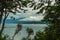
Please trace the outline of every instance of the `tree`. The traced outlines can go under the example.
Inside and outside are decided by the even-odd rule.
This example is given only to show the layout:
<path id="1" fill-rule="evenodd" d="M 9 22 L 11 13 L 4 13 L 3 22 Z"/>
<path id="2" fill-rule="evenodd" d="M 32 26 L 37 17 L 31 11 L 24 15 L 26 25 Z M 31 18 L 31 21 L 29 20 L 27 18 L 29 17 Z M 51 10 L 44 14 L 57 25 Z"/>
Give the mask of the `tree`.
<path id="1" fill-rule="evenodd" d="M 46 40 L 46 34 L 43 32 L 39 31 L 35 33 L 37 34 L 34 36 L 34 40 Z"/>
<path id="2" fill-rule="evenodd" d="M 26 11 L 20 7 L 27 7 L 27 4 L 33 1 L 31 0 L 24 0 L 26 1 L 22 0 L 0 0 L 0 24 L 2 24 L 2 27 L 0 31 L 0 35 L 4 34 L 3 33 L 5 24 L 5 21 L 11 12 L 12 13 L 15 15 L 16 15 L 16 12 L 20 12 L 18 9 Z M 13 37 L 14 38 L 17 33 L 21 30 L 20 25 L 18 23 L 18 27 Z M 3 36 L 0 37 L 1 38 Z M 3 39 L 0 39 L 1 40 Z"/>
<path id="3" fill-rule="evenodd" d="M 32 40 L 30 36 L 31 34 L 32 36 L 34 32 L 32 28 L 27 28 L 26 31 L 28 34 L 28 36 L 27 37 L 23 37 L 22 40 Z"/>
<path id="4" fill-rule="evenodd" d="M 29 0 L 24 0 L 26 1 L 22 0 L 0 0 L 0 25 L 1 23 L 2 22 L 1 35 L 4 29 L 5 21 L 9 14 L 11 13 L 15 14 L 17 14 L 15 13 L 20 11 L 17 9 L 23 10 L 25 10 L 20 7 L 26 7 L 29 2 L 33 2 Z M 4 19 L 3 17 L 4 15 Z M 26 4 L 25 5 L 25 3 L 26 3 Z M 3 23 L 2 21 L 3 20 Z"/>
<path id="5" fill-rule="evenodd" d="M 46 35 L 45 36 L 46 36 L 46 39 L 45 40 L 60 40 L 60 21 L 59 20 L 60 20 L 60 0 L 57 1 L 55 0 L 55 2 L 54 5 L 51 6 L 51 2 L 48 1 L 48 5 L 44 8 L 42 11 L 45 9 L 46 12 L 46 16 L 44 17 L 44 20 L 48 21 L 49 24 L 48 24 L 48 27 L 45 28 L 45 33 Z M 38 39 L 37 39 L 37 36 L 35 36 L 35 38 L 37 40 L 41 38 L 41 36 L 40 36 L 41 34 L 38 36 Z M 40 13 L 39 11 L 38 13 Z M 46 8 L 46 9 L 45 8 Z M 40 36 L 40 37 L 39 36 Z"/>
<path id="6" fill-rule="evenodd" d="M 26 30 L 28 34 L 27 38 L 25 39 L 29 40 L 30 38 L 29 39 L 30 35 L 32 35 L 34 33 L 32 28 L 27 28 Z"/>
<path id="7" fill-rule="evenodd" d="M 48 39 L 53 40 L 60 40 L 60 35 L 59 37 L 60 33 L 60 20 L 59 22 L 60 18 L 60 1 L 56 1 L 55 5 L 51 6 L 48 6 L 47 11 L 47 15 L 45 17 L 45 21 L 46 19 L 49 23 L 48 28 L 45 29 L 45 31 L 47 36 L 47 40 L 50 40 Z"/>
<path id="8" fill-rule="evenodd" d="M 19 22 L 19 24 L 17 24 L 17 27 L 14 34 L 12 38 L 12 40 L 14 40 L 14 38 L 19 32 L 20 31 L 22 30 L 22 26 Z"/>

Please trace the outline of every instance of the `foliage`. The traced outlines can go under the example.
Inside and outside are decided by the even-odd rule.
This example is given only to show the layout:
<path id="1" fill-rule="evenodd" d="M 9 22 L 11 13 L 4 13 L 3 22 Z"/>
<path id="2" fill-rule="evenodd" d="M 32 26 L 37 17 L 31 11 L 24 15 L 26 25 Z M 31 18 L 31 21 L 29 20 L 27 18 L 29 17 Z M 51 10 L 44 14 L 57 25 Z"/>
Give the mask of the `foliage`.
<path id="1" fill-rule="evenodd" d="M 0 32 L 0 40 L 7 40 L 5 39 L 9 36 L 4 35 L 3 34 L 2 36 Z"/>
<path id="2" fill-rule="evenodd" d="M 3 32 L 5 24 L 5 20 L 6 20 L 10 13 L 17 14 L 15 13 L 20 11 L 18 9 L 26 11 L 25 10 L 21 8 L 23 7 L 27 7 L 28 2 L 29 3 L 33 1 L 31 0 L 24 0 L 26 1 L 22 0 L 0 0 L 0 25 L 2 22 L 1 34 Z M 4 15 L 4 19 L 3 17 Z"/>
<path id="3" fill-rule="evenodd" d="M 48 9 L 47 14 L 45 18 L 48 22 L 49 21 L 50 24 L 49 25 L 47 31 L 46 29 L 47 39 L 48 40 L 48 39 L 53 40 L 60 40 L 60 35 L 59 37 L 60 33 L 60 20 L 59 22 L 60 18 L 60 4 L 59 6 L 60 2 L 58 5 L 57 3 L 53 6 L 48 7 L 51 9 Z M 56 5 L 57 5 L 57 6 L 56 7 Z"/>
<path id="4" fill-rule="evenodd" d="M 24 38 L 21 39 L 23 40 L 32 40 L 30 36 L 33 35 L 34 32 L 32 28 L 27 28 L 26 31 L 28 34 L 28 36 Z"/>
<path id="5" fill-rule="evenodd" d="M 40 3 L 37 5 L 35 5 L 35 2 L 30 1 L 32 0 L 14 0 L 16 1 L 10 0 L 0 0 L 0 24 L 2 20 L 3 15 L 4 17 L 2 25 L 2 28 L 0 34 L 0 40 L 6 40 L 6 36 L 3 37 L 2 35 L 3 29 L 4 31 L 5 21 L 9 14 L 10 13 L 16 14 L 17 10 L 18 12 L 17 8 L 18 8 L 22 10 L 25 10 L 20 7 L 27 7 L 27 4 L 31 2 L 33 4 L 29 7 L 33 7 L 34 6 L 33 10 L 37 10 L 42 7 L 43 5 L 44 6 L 42 9 L 38 10 L 40 11 L 36 13 L 38 14 L 43 12 L 44 9 L 46 12 L 46 17 L 45 15 L 44 20 L 47 20 L 49 23 L 48 27 L 46 27 L 44 32 L 38 31 L 40 32 L 37 32 L 34 38 L 34 40 L 60 40 L 60 1 L 58 2 L 57 0 L 56 2 L 53 6 L 49 5 L 51 4 L 51 1 L 49 0 L 48 2 L 48 6 L 45 6 L 44 5 L 44 3 Z M 32 40 L 28 37 L 31 37 L 29 36 L 33 34 L 33 29 L 29 28 L 26 29 L 26 30 L 28 34 L 27 38 L 23 38 L 22 40 L 27 39 L 28 40 Z M 21 31 L 22 28 L 21 25 L 18 24 L 17 30 L 16 30 L 14 35 L 13 36 L 13 40 L 15 36 L 19 31 Z M 42 1 L 43 0 L 41 0 L 41 1 Z"/>
<path id="6" fill-rule="evenodd" d="M 2 27 L 0 31 L 0 32 L 2 36 L 3 30 L 4 32 L 5 21 L 11 12 L 12 13 L 15 15 L 16 15 L 16 12 L 21 12 L 17 9 L 23 10 L 25 10 L 21 8 L 23 7 L 27 7 L 27 4 L 33 1 L 31 0 L 0 0 L 0 25 L 2 22 Z M 21 28 L 19 24 L 18 27 L 14 35 L 14 36 L 20 31 L 22 27 Z M 4 17 L 4 18 L 3 19 L 3 17 Z"/>
<path id="7" fill-rule="evenodd" d="M 35 33 L 37 34 L 34 36 L 34 40 L 46 40 L 46 34 L 43 32 L 39 31 Z"/>
<path id="8" fill-rule="evenodd" d="M 45 28 L 45 31 L 42 33 L 42 32 L 37 32 L 36 35 L 34 38 L 35 40 L 60 40 L 60 1 L 58 2 L 57 0 L 56 3 L 53 6 L 50 5 L 50 2 L 48 6 L 46 6 L 46 16 L 44 17 L 44 20 L 47 20 L 49 22 L 48 27 Z M 45 33 L 45 38 L 43 33 Z M 43 38 L 43 39 L 40 39 Z M 43 35 L 41 36 L 41 35 Z M 38 34 L 37 34 L 38 33 Z M 43 37 L 42 37 L 43 36 Z"/>

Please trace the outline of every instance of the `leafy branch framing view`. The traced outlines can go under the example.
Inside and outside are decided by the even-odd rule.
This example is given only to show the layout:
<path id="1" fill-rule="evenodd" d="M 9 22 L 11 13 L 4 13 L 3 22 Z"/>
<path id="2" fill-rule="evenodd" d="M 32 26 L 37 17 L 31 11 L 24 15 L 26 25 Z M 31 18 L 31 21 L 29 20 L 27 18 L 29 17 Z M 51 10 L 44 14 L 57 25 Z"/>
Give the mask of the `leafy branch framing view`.
<path id="1" fill-rule="evenodd" d="M 17 27 L 16 30 L 13 36 L 12 39 L 8 39 L 8 36 L 6 36 L 4 35 L 4 37 L 2 36 L 3 35 L 3 32 L 5 27 L 5 20 L 6 20 L 10 13 L 13 13 L 15 16 L 17 11 L 18 12 L 21 13 L 21 11 L 20 10 L 22 10 L 24 13 L 29 10 L 22 9 L 25 7 L 27 8 L 29 3 L 30 3 L 30 5 L 29 8 L 32 8 L 32 12 L 33 10 L 38 10 L 38 12 L 36 14 L 39 14 L 44 12 L 44 14 L 47 14 L 45 15 L 44 19 L 42 19 L 48 21 L 49 23 L 48 23 L 48 27 L 45 28 L 43 32 L 39 31 L 36 33 L 36 35 L 34 36 L 34 39 L 32 39 L 30 38 L 30 35 L 32 35 L 34 33 L 33 29 L 30 28 L 28 28 L 26 30 L 28 34 L 28 36 L 25 38 L 22 39 L 22 40 L 60 40 L 60 0 L 55 0 L 55 3 L 52 5 L 52 3 L 53 1 L 50 0 L 44 1 L 44 0 L 39 0 L 40 1 L 40 3 L 38 3 L 38 4 L 35 2 L 35 0 L 0 0 L 0 24 L 3 27 L 0 29 L 0 40 L 7 40 L 8 39 L 8 40 L 14 40 L 15 35 L 17 35 L 19 33 L 19 31 L 21 31 L 22 28 L 22 25 L 20 23 L 17 24 Z M 47 3 L 47 5 L 44 4 Z M 37 5 L 36 5 L 37 4 Z M 19 9 L 19 10 L 18 10 Z M 45 12 L 44 11 L 45 11 Z"/>

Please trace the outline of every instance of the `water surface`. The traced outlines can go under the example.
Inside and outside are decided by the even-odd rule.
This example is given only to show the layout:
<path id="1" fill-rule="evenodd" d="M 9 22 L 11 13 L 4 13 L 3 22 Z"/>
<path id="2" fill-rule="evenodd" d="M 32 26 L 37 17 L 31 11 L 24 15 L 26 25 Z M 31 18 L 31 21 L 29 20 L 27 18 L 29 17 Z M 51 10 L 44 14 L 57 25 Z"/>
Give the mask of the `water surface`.
<path id="1" fill-rule="evenodd" d="M 16 35 L 14 40 L 21 40 L 22 38 L 27 36 L 26 28 L 28 27 L 33 29 L 34 31 L 34 35 L 30 37 L 34 38 L 33 37 L 37 31 L 41 30 L 42 32 L 46 26 L 47 28 L 47 25 L 45 24 L 22 24 L 22 28 L 23 27 L 21 31 Z M 4 34 L 10 35 L 8 36 L 12 37 L 17 27 L 17 24 L 7 24 L 5 25 Z"/>

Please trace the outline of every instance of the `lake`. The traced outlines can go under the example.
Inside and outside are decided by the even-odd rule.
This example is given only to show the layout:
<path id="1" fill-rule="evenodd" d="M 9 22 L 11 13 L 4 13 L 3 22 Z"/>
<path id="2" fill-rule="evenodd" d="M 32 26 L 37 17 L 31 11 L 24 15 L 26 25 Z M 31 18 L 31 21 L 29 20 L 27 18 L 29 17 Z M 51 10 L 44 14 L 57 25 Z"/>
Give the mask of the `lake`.
<path id="1" fill-rule="evenodd" d="M 22 38 L 27 36 L 26 29 L 28 27 L 33 29 L 34 31 L 34 35 L 30 37 L 34 38 L 33 37 L 36 33 L 36 32 L 40 30 L 43 31 L 46 26 L 47 28 L 47 24 L 22 24 L 22 30 L 16 35 L 14 40 L 21 40 Z M 8 36 L 12 37 L 17 27 L 17 24 L 5 24 L 4 34 L 6 35 L 10 35 Z"/>

